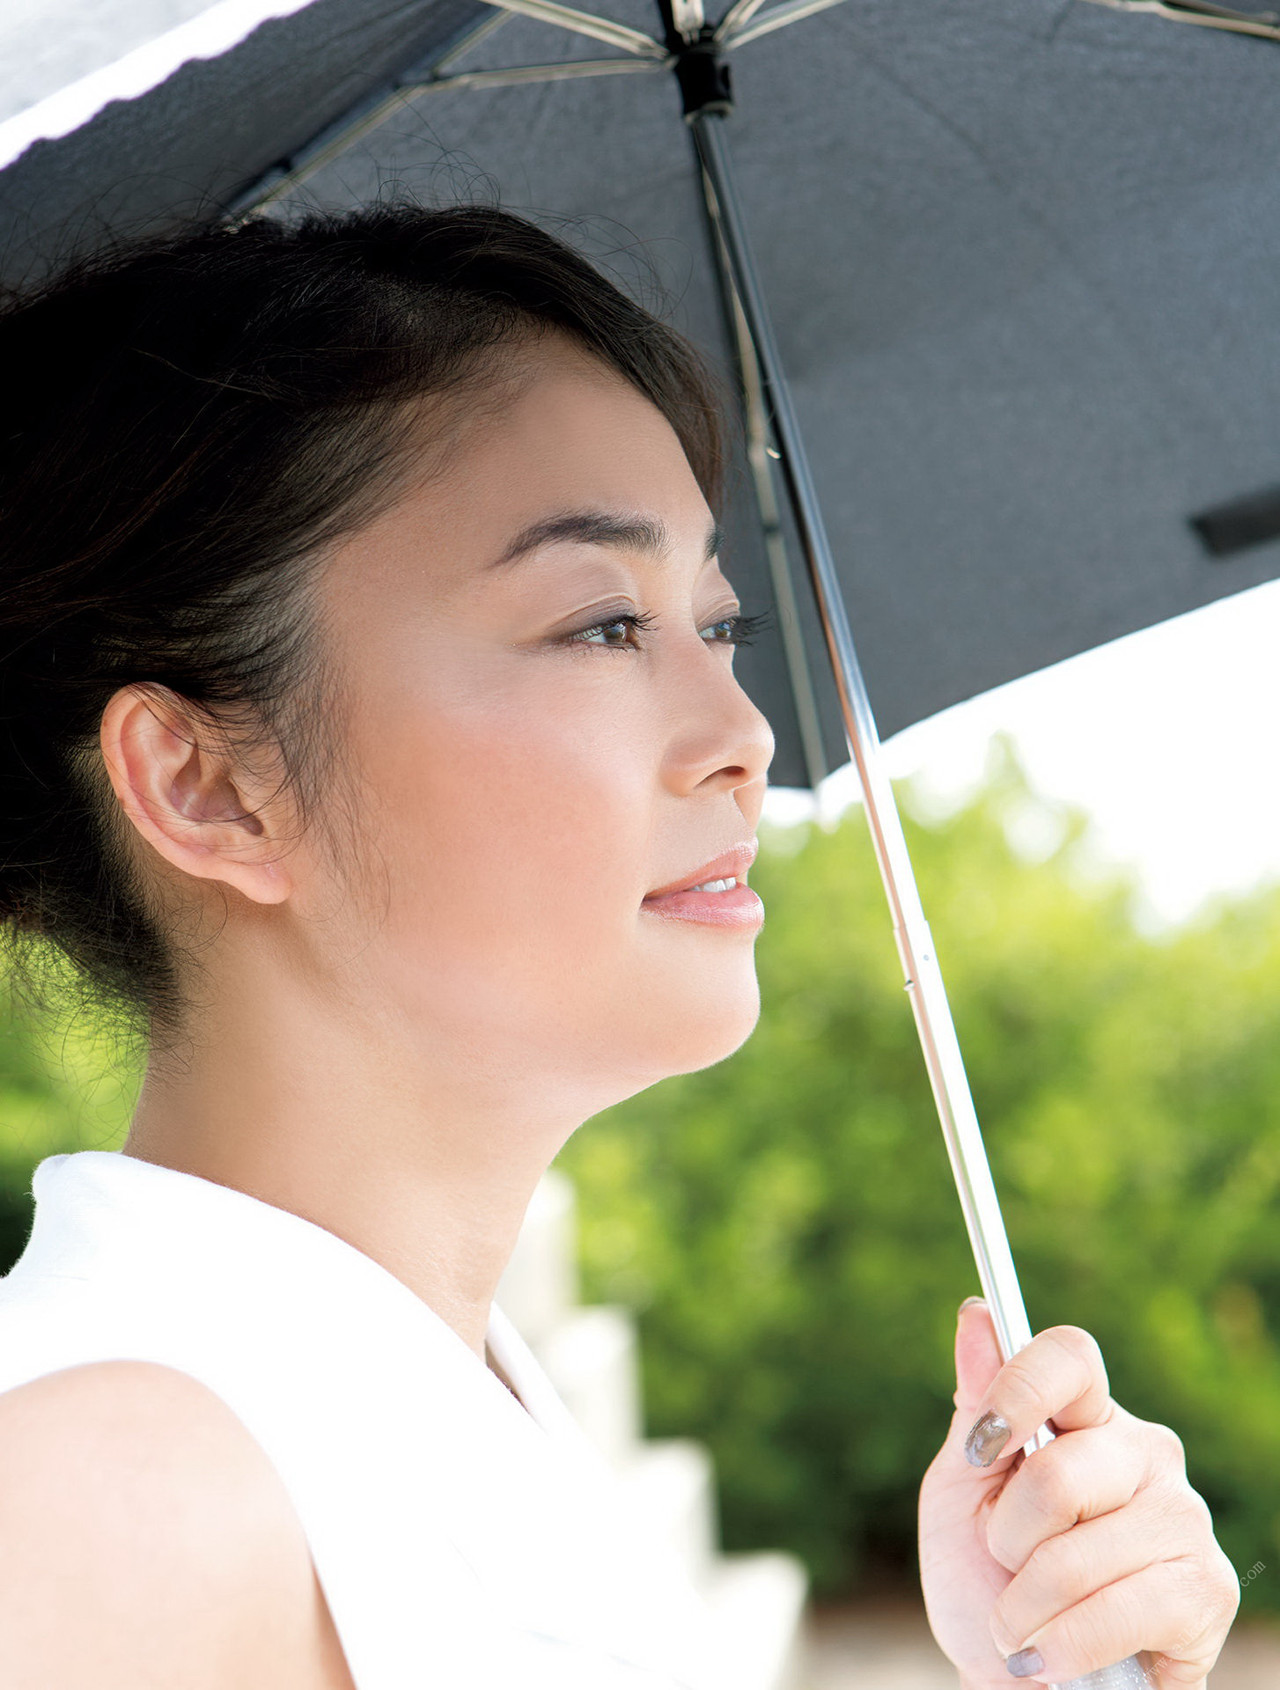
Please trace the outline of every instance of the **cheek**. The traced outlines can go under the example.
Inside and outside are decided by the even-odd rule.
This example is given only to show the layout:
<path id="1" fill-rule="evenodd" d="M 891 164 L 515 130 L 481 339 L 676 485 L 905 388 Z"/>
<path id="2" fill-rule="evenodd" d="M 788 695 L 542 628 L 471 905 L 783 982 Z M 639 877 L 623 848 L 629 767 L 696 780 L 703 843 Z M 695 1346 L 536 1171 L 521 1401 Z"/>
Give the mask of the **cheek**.
<path id="1" fill-rule="evenodd" d="M 464 1045 L 520 1050 L 526 1078 L 543 1067 L 561 1083 L 569 1069 L 599 1090 L 583 1106 L 587 1114 L 668 1074 L 700 1068 L 731 1053 L 752 1030 L 759 1006 L 751 944 L 740 937 L 677 929 L 640 911 L 640 901 L 661 867 L 661 825 L 670 801 L 661 783 L 662 724 L 644 694 L 607 675 L 591 686 L 569 671 L 499 673 L 478 685 L 475 670 L 457 669 L 452 686 L 424 664 L 432 685 L 391 687 L 354 732 L 368 799 L 369 924 L 357 945 L 386 1009 L 418 1033 L 427 1028 Z"/>
<path id="2" fill-rule="evenodd" d="M 599 694 L 548 675 L 536 684 L 494 684 L 489 692 L 451 687 L 402 701 L 393 732 L 382 737 L 365 758 L 364 777 L 376 794 L 381 820 L 376 844 L 384 866 L 388 916 L 385 937 L 402 952 L 445 964 L 454 982 L 474 973 L 493 989 L 498 971 L 503 989 L 535 975 L 543 992 L 565 978 L 607 970 L 634 929 L 648 865 L 654 776 L 638 739 L 638 726 L 600 708 Z"/>

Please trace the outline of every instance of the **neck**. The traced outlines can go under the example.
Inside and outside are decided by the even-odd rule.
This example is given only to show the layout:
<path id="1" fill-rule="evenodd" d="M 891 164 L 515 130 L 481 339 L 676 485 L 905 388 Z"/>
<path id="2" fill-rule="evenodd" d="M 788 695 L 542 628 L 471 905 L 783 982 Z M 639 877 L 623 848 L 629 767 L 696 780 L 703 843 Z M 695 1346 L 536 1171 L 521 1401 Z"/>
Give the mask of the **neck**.
<path id="1" fill-rule="evenodd" d="M 184 1046 L 182 1063 L 154 1061 L 150 1064 L 123 1152 L 227 1185 L 321 1225 L 381 1264 L 428 1304 L 483 1359 L 491 1302 L 534 1189 L 545 1168 L 577 1124 L 530 1104 L 538 1086 L 458 1073 L 455 1065 L 379 1046 L 378 1036 L 312 1021 L 304 1025 L 278 1001 L 271 1016 L 223 1013 Z"/>

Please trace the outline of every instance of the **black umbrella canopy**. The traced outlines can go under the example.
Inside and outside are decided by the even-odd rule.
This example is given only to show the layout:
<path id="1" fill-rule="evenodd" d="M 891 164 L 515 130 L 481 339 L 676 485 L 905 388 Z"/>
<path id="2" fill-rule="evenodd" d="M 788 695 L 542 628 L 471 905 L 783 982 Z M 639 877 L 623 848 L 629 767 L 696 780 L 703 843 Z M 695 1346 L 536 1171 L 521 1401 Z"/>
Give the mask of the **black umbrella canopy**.
<path id="1" fill-rule="evenodd" d="M 1280 341 L 1280 182 L 1266 142 L 1280 119 L 1280 46 L 1274 41 L 1066 0 L 847 0 L 740 45 L 731 54 L 736 110 L 725 128 L 877 720 L 887 733 L 1019 674 L 1280 574 L 1280 567 Z M 20 145 L 41 130 L 39 110 L 0 128 L 16 156 L 0 176 L 4 276 L 20 279 L 121 224 L 160 224 L 195 210 L 246 205 L 263 173 L 284 171 L 397 83 L 415 84 L 496 11 L 468 0 L 315 0 L 53 138 Z M 486 197 L 550 223 L 650 304 L 664 287 L 676 320 L 716 357 L 726 357 L 693 157 L 673 76 L 654 74 L 435 89 L 417 96 L 270 206 L 355 204 L 393 183 L 430 203 Z M 797 600 L 822 726 L 821 765 L 805 764 L 782 644 L 776 635 L 739 655 L 739 673 L 778 733 L 773 783 L 802 786 L 846 760 L 845 739 L 810 589 L 797 565 Z M 448 71 L 619 56 L 617 48 L 516 16 L 448 62 Z M 743 465 L 734 478 L 725 566 L 749 610 L 773 598 Z M 661 37 L 656 0 L 610 0 L 597 11 Z"/>

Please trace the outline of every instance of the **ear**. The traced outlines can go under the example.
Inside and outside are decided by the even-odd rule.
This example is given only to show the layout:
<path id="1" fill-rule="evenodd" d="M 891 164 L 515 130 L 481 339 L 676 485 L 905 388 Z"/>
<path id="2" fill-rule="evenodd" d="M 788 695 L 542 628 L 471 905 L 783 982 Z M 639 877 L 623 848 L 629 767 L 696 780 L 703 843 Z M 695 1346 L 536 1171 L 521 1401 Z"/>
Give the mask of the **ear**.
<path id="1" fill-rule="evenodd" d="M 256 793 L 249 777 L 199 712 L 167 687 L 128 686 L 113 694 L 100 721 L 100 744 L 108 775 L 121 808 L 143 839 L 171 866 L 192 877 L 222 881 L 258 904 L 279 903 L 289 896 L 293 883 L 285 867 L 271 859 L 281 853 L 282 839 L 273 834 L 270 807 L 254 815 Z"/>

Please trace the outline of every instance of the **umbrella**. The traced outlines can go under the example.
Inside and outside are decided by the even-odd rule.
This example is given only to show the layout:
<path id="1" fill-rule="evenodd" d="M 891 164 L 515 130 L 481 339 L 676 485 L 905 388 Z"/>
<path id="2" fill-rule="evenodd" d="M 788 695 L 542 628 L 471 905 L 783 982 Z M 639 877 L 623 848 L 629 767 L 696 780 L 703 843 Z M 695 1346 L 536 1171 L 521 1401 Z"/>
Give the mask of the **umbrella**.
<path id="1" fill-rule="evenodd" d="M 390 176 L 432 199 L 473 197 L 496 181 L 507 206 L 564 223 L 635 291 L 654 279 L 636 259 L 637 236 L 680 301 L 680 324 L 737 372 L 744 433 L 727 512 L 733 575 L 746 602 L 775 606 L 777 638 L 744 654 L 740 678 L 776 727 L 775 783 L 811 786 L 849 754 L 857 764 L 926 1060 L 981 1277 L 1006 1357 L 1031 1338 L 943 987 L 878 748 L 876 719 L 890 731 L 1003 680 L 1280 573 L 1275 318 L 1261 307 L 1280 249 L 1279 191 L 1258 140 L 1280 108 L 1271 59 L 1280 28 L 1274 15 L 1185 0 L 971 0 L 962 8 L 912 0 L 738 0 L 713 21 L 694 0 L 617 0 L 593 14 L 547 1 L 228 0 L 0 124 L 0 276 L 23 278 L 116 228 L 159 226 L 192 212 L 261 215 L 311 197 L 330 205 L 373 197 Z M 1145 1682 L 1132 1661 L 1088 1681 L 1118 1686 Z"/>

